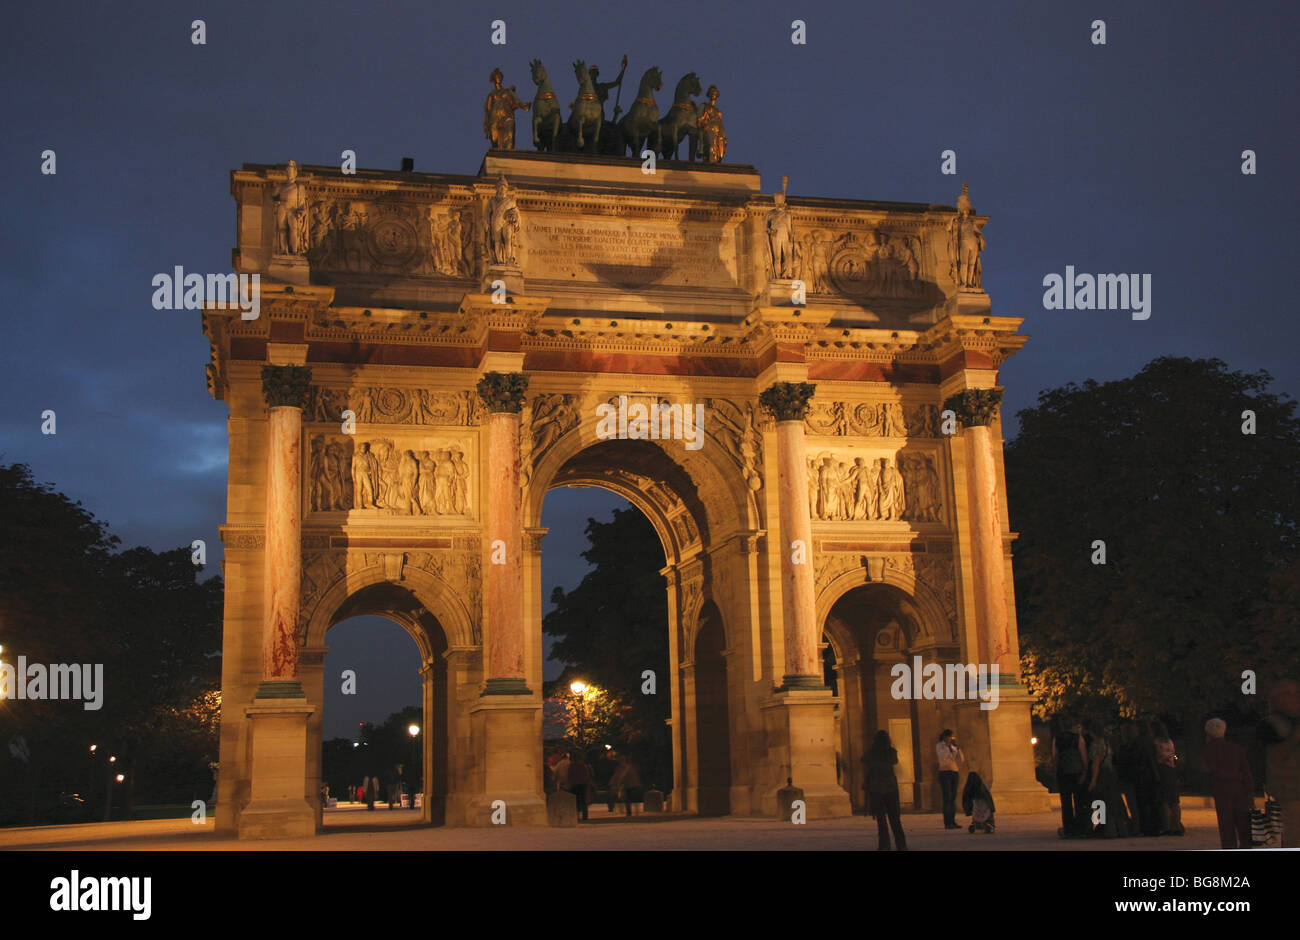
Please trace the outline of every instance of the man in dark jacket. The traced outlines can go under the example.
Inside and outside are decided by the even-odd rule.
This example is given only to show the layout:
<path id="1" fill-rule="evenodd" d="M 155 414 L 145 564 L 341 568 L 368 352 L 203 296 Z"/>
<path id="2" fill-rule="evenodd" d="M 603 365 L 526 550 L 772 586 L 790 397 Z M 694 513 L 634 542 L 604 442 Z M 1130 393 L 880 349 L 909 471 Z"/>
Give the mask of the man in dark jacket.
<path id="1" fill-rule="evenodd" d="M 1211 777 L 1212 790 L 1222 849 L 1251 848 L 1251 811 L 1254 807 L 1254 782 L 1244 747 L 1226 740 L 1226 723 L 1217 718 L 1212 718 L 1205 725 L 1207 740 L 1202 756 Z"/>

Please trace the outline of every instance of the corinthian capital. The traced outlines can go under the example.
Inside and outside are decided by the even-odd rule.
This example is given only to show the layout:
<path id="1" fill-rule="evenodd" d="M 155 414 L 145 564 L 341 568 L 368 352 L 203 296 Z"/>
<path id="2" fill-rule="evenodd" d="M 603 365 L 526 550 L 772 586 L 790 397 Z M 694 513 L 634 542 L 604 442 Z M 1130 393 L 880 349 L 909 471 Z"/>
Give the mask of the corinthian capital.
<path id="1" fill-rule="evenodd" d="M 528 376 L 522 373 L 509 373 L 487 372 L 477 384 L 477 391 L 490 413 L 508 413 L 519 414 L 522 408 L 523 398 L 528 386 Z"/>
<path id="2" fill-rule="evenodd" d="M 312 376 L 311 368 L 307 366 L 288 366 L 266 365 L 262 371 L 263 394 L 269 407 L 289 406 L 302 408 L 305 404 Z"/>
<path id="3" fill-rule="evenodd" d="M 803 421 L 810 407 L 810 400 L 815 390 L 815 385 L 809 383 L 777 382 L 760 394 L 759 399 L 760 405 L 778 421 Z"/>
<path id="4" fill-rule="evenodd" d="M 947 399 L 943 407 L 954 412 L 964 427 L 981 426 L 989 426 L 996 415 L 1004 392 L 1000 389 L 968 389 Z"/>

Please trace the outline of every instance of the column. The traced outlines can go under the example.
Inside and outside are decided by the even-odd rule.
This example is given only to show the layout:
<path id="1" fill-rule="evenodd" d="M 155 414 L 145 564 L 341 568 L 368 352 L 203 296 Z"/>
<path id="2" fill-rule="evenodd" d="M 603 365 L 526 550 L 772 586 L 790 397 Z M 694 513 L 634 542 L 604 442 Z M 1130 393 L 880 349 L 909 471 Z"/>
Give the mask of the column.
<path id="1" fill-rule="evenodd" d="M 989 666 L 998 665 L 1000 676 L 1012 679 L 1018 675 L 1018 662 L 1014 659 L 1007 608 L 1005 556 L 1002 528 L 999 479 L 994 458 L 991 424 L 1002 397 L 1000 389 L 969 389 L 945 401 L 945 407 L 953 410 L 964 427 L 974 587 L 983 662 Z"/>
<path id="2" fill-rule="evenodd" d="M 268 365 L 263 368 L 263 392 L 268 405 L 266 505 L 263 595 L 264 616 L 261 677 L 253 703 L 244 709 L 249 722 L 250 784 L 249 802 L 238 810 L 237 834 L 240 839 L 293 838 L 316 834 L 319 820 L 307 791 L 312 779 L 310 720 L 315 708 L 307 702 L 299 673 L 298 623 L 301 575 L 301 413 L 312 375 L 307 366 Z"/>
<path id="3" fill-rule="evenodd" d="M 264 625 L 262 679 L 257 692 L 257 699 L 303 696 L 298 670 L 298 624 L 301 582 L 301 446 L 302 410 L 311 378 L 310 367 L 266 365 L 263 369 L 263 390 L 268 406 L 267 466 L 264 571 Z"/>
<path id="4" fill-rule="evenodd" d="M 525 646 L 522 504 L 520 485 L 520 413 L 528 380 L 522 373 L 487 372 L 476 386 L 489 414 L 487 433 L 488 498 L 484 507 L 484 529 L 488 542 L 484 576 L 484 690 L 470 709 L 473 791 L 447 807 L 449 825 L 488 826 L 496 819 L 512 826 L 547 826 L 547 804 L 542 789 L 541 701 L 527 686 Z"/>
<path id="5" fill-rule="evenodd" d="M 776 382 L 760 396 L 760 403 L 777 421 L 777 443 L 779 523 L 782 541 L 778 547 L 782 580 L 782 606 L 784 626 L 785 668 L 782 686 L 786 689 L 824 689 L 823 672 L 819 653 L 820 633 L 816 620 L 811 520 L 807 496 L 807 472 L 804 421 L 815 386 L 808 383 Z"/>
<path id="6" fill-rule="evenodd" d="M 487 677 L 484 695 L 528 695 L 524 665 L 524 600 L 523 581 L 522 502 L 520 484 L 520 414 L 529 379 L 524 374 L 490 372 L 478 383 L 478 392 L 490 413 L 488 432 L 488 498 L 485 505 L 488 563 L 484 568 L 485 641 L 487 648 Z"/>
<path id="7" fill-rule="evenodd" d="M 1032 747 L 1030 743 L 1032 695 L 1019 684 L 1018 648 L 1012 632 L 1003 529 L 1000 506 L 1003 484 L 997 469 L 991 426 L 1003 396 L 1000 388 L 968 389 L 946 400 L 944 407 L 953 410 L 963 425 L 970 548 L 979 649 L 970 651 L 989 666 L 999 667 L 997 707 L 983 702 L 964 702 L 957 705 L 959 726 L 986 729 L 988 743 L 986 781 L 999 795 L 999 811 L 1012 813 L 1039 812 L 1051 807 L 1047 791 L 1036 781 Z"/>

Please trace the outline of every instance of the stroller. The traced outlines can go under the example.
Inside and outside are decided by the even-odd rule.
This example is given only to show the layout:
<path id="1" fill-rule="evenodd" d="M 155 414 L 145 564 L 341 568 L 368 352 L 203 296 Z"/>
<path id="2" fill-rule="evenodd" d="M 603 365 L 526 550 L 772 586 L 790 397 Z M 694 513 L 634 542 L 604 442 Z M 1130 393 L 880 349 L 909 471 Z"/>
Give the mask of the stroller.
<path id="1" fill-rule="evenodd" d="M 994 814 L 995 806 L 990 791 L 976 772 L 972 772 L 968 775 L 962 797 L 962 804 L 964 813 L 973 818 L 968 831 L 972 833 L 979 832 L 992 834 L 995 830 Z"/>

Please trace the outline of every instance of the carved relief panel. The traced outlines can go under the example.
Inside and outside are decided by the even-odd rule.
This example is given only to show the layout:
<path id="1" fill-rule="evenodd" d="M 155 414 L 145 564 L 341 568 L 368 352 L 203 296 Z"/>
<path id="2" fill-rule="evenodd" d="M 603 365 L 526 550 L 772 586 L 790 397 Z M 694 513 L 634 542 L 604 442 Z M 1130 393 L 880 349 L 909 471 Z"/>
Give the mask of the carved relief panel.
<path id="1" fill-rule="evenodd" d="M 887 522 L 942 523 L 946 521 L 941 458 L 938 449 L 822 448 L 808 442 L 807 495 L 812 520 L 829 522 Z"/>
<path id="2" fill-rule="evenodd" d="M 376 516 L 447 517 L 463 522 L 473 516 L 475 482 L 473 470 L 476 464 L 472 441 L 445 435 L 433 435 L 396 429 L 384 434 L 362 431 L 352 435 L 313 433 L 309 436 L 306 496 L 308 512 L 346 512 Z"/>

